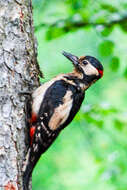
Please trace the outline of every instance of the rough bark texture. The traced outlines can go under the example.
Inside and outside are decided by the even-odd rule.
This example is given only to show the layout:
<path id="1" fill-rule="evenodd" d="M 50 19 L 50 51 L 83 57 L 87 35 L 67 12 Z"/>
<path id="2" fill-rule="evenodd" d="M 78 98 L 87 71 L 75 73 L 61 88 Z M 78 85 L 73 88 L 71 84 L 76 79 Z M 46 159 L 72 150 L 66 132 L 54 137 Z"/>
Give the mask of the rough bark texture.
<path id="1" fill-rule="evenodd" d="M 32 90 L 39 85 L 38 74 L 38 70 L 36 58 L 35 47 L 35 42 L 33 33 L 32 18 L 32 13 L 31 0 L 0 0 L 0 190 L 17 190 L 22 189 L 22 165 L 25 153 L 26 148 L 25 143 L 25 135 L 26 129 L 24 108 L 25 106 L 25 97 L 19 95 L 19 91 L 25 91 Z"/>

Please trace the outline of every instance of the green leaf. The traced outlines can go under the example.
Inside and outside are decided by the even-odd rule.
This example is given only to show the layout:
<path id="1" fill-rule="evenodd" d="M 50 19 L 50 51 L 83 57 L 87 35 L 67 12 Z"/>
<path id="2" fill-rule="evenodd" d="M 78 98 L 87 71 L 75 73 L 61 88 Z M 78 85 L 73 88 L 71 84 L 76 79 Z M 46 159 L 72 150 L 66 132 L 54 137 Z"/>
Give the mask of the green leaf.
<path id="1" fill-rule="evenodd" d="M 106 37 L 110 35 L 113 29 L 113 27 L 105 27 L 101 32 L 102 35 Z"/>
<path id="2" fill-rule="evenodd" d="M 103 56 L 111 56 L 112 52 L 113 54 L 114 47 L 114 43 L 111 41 L 107 40 L 103 42 L 99 45 L 99 53 Z"/>
<path id="3" fill-rule="evenodd" d="M 127 32 L 127 22 L 125 21 L 126 22 L 122 22 L 120 25 L 123 31 L 126 32 Z"/>
<path id="4" fill-rule="evenodd" d="M 119 121 L 121 120 L 115 119 L 114 122 L 115 127 L 119 130 L 122 130 L 123 126 L 123 122 Z"/>
<path id="5" fill-rule="evenodd" d="M 106 10 L 112 13 L 119 11 L 118 10 L 118 9 L 110 4 L 103 3 L 102 6 L 101 4 L 102 9 Z"/>
<path id="6" fill-rule="evenodd" d="M 46 40 L 51 40 L 58 37 L 62 36 L 65 32 L 62 28 L 58 28 L 54 27 L 55 28 L 52 27 L 48 29 L 46 33 Z"/>
<path id="7" fill-rule="evenodd" d="M 111 60 L 110 64 L 110 68 L 113 69 L 111 70 L 115 72 L 119 70 L 118 69 L 120 65 L 120 61 L 118 57 L 114 56 Z"/>

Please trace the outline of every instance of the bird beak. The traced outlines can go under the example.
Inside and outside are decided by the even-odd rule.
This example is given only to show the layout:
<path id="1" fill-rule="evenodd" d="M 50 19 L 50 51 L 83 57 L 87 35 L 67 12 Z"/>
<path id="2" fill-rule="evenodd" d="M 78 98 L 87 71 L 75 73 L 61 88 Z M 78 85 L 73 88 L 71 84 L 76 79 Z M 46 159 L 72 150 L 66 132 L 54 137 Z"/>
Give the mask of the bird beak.
<path id="1" fill-rule="evenodd" d="M 72 62 L 75 67 L 79 65 L 79 58 L 76 56 L 71 54 L 64 51 L 61 53 Z"/>

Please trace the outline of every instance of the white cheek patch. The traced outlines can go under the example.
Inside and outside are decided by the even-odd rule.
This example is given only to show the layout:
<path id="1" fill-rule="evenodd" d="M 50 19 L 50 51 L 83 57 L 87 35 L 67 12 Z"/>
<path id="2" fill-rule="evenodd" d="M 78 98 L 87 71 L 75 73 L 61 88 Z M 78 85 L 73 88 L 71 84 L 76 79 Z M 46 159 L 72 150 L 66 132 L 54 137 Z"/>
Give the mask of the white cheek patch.
<path id="1" fill-rule="evenodd" d="M 83 67 L 83 70 L 86 75 L 94 75 L 98 76 L 99 74 L 98 70 L 93 66 L 89 63 L 87 65 Z"/>

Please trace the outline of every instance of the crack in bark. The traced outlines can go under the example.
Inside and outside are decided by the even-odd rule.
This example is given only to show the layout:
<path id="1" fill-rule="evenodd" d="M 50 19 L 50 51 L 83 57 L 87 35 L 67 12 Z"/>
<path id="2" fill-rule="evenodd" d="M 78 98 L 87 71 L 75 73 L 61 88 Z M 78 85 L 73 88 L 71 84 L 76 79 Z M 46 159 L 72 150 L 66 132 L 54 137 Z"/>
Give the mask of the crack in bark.
<path id="1" fill-rule="evenodd" d="M 6 63 L 5 61 L 4 63 L 5 65 L 8 70 L 13 71 Z"/>
<path id="2" fill-rule="evenodd" d="M 14 0 L 17 4 L 21 6 L 23 4 L 21 3 L 20 3 L 16 0 Z"/>

